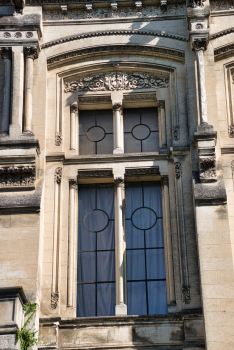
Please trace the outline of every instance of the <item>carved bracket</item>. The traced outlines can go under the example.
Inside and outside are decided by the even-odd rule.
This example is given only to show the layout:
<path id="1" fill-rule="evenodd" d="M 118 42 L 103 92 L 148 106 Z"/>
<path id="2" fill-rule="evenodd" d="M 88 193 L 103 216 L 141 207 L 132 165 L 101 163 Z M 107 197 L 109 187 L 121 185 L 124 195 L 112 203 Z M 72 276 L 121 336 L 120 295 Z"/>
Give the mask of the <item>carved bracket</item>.
<path id="1" fill-rule="evenodd" d="M 203 182 L 210 181 L 214 181 L 217 179 L 216 176 L 216 160 L 215 156 L 209 156 L 211 157 L 203 156 L 199 156 L 199 164 L 200 180 Z"/>

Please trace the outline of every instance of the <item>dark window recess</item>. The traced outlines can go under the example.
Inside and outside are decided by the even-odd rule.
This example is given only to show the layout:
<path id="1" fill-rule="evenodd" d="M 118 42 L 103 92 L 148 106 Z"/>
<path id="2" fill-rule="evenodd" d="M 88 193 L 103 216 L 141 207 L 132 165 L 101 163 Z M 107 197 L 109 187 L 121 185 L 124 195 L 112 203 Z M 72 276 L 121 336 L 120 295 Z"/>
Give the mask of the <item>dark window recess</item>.
<path id="1" fill-rule="evenodd" d="M 79 154 L 82 155 L 108 154 L 113 154 L 113 110 L 80 110 L 79 113 Z"/>
<path id="2" fill-rule="evenodd" d="M 105 316 L 113 316 L 115 313 L 116 295 L 115 288 L 115 234 L 114 211 L 114 190 L 113 185 L 104 184 L 98 185 L 79 185 L 78 222 L 78 240 L 77 297 L 77 317 Z"/>
<path id="3" fill-rule="evenodd" d="M 127 263 L 127 287 L 128 315 L 134 315 L 167 314 L 167 298 L 166 287 L 165 266 L 162 211 L 161 190 L 160 184 L 148 182 L 138 183 L 126 183 L 126 190 L 125 194 L 126 202 L 126 229 Z"/>
<path id="4" fill-rule="evenodd" d="M 123 110 L 124 130 L 124 153 L 155 152 L 159 151 L 159 142 L 158 119 L 157 108 L 138 108 L 125 109 Z"/>

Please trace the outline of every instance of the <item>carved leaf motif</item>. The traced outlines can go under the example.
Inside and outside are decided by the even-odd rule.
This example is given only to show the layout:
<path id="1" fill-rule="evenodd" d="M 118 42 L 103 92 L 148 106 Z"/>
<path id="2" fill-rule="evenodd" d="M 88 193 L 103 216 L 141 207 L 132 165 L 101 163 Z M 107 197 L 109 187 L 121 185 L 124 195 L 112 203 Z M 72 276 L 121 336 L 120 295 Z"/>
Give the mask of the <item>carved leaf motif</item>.
<path id="1" fill-rule="evenodd" d="M 15 166 L 11 167 L 1 167 L 0 170 L 0 187 L 13 186 L 27 186 L 34 185 L 36 175 L 35 172 L 35 166 Z"/>

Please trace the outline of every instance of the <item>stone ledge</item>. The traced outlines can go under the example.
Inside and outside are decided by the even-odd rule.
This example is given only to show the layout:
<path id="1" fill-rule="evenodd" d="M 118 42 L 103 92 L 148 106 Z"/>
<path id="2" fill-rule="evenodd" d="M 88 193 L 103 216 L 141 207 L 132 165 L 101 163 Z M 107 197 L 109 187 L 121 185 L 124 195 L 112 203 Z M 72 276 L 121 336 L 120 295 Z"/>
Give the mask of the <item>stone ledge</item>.
<path id="1" fill-rule="evenodd" d="M 215 183 L 200 183 L 198 179 L 198 172 L 193 172 L 193 180 L 194 196 L 196 205 L 215 205 L 226 204 L 227 200 L 226 190 L 224 181 L 223 180 L 219 180 Z"/>

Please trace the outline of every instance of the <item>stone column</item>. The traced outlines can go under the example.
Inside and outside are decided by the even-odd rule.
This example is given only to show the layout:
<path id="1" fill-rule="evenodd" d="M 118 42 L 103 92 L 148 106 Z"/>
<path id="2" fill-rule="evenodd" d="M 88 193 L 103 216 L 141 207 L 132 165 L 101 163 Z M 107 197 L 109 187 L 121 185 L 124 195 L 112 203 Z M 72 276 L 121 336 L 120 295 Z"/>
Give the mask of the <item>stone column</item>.
<path id="1" fill-rule="evenodd" d="M 166 147 L 167 146 L 167 142 L 166 125 L 165 107 L 165 101 L 161 100 L 162 101 L 158 101 L 159 112 L 160 114 L 161 132 L 161 145 L 162 147 Z"/>
<path id="2" fill-rule="evenodd" d="M 76 137 L 77 133 L 76 126 L 76 116 L 78 109 L 77 103 L 73 103 L 70 107 L 70 148 L 71 150 L 75 150 L 77 145 Z"/>
<path id="3" fill-rule="evenodd" d="M 127 305 L 125 304 L 124 289 L 125 282 L 124 269 L 124 233 L 123 210 L 123 203 L 122 194 L 124 187 L 124 176 L 114 176 L 115 186 L 115 241 L 116 263 L 116 302 L 115 315 L 127 315 Z"/>
<path id="4" fill-rule="evenodd" d="M 25 53 L 26 64 L 25 69 L 25 99 L 24 120 L 24 132 L 32 133 L 32 103 L 33 83 L 33 62 L 38 56 L 36 47 L 26 47 L 24 51 Z"/>
<path id="5" fill-rule="evenodd" d="M 12 99 L 12 122 L 9 128 L 9 133 L 12 138 L 19 138 L 22 132 L 23 107 L 23 103 L 24 97 L 23 99 L 24 79 L 24 55 L 22 46 L 12 46 L 12 80 L 13 84 Z"/>
<path id="6" fill-rule="evenodd" d="M 208 124 L 207 113 L 207 102 L 206 97 L 205 78 L 204 63 L 203 52 L 206 50 L 207 46 L 207 40 L 202 38 L 203 39 L 195 39 L 193 42 L 193 48 L 196 53 L 197 63 L 198 88 L 199 92 L 199 97 L 200 117 L 200 123 L 201 125 Z"/>
<path id="7" fill-rule="evenodd" d="M 11 48 L 7 47 L 3 47 L 2 49 L 1 47 L 1 55 L 4 62 L 4 79 L 3 100 L 3 110 L 2 119 L 3 117 L 1 132 L 4 133 L 8 133 L 9 131 L 10 111 L 10 106 L 11 86 L 11 64 L 12 52 Z"/>
<path id="8" fill-rule="evenodd" d="M 113 154 L 119 154 L 124 153 L 123 148 L 123 142 L 121 122 L 121 107 L 122 107 L 121 103 L 115 103 L 113 106 L 114 112 L 114 116 L 115 134 L 115 141 Z"/>
<path id="9" fill-rule="evenodd" d="M 68 307 L 73 307 L 73 295 L 74 265 L 74 245 L 75 223 L 75 196 L 77 188 L 77 181 L 74 179 L 70 179 L 69 182 L 69 228 L 68 249 L 68 280 L 67 289 L 68 287 L 67 294 L 67 303 Z"/>

